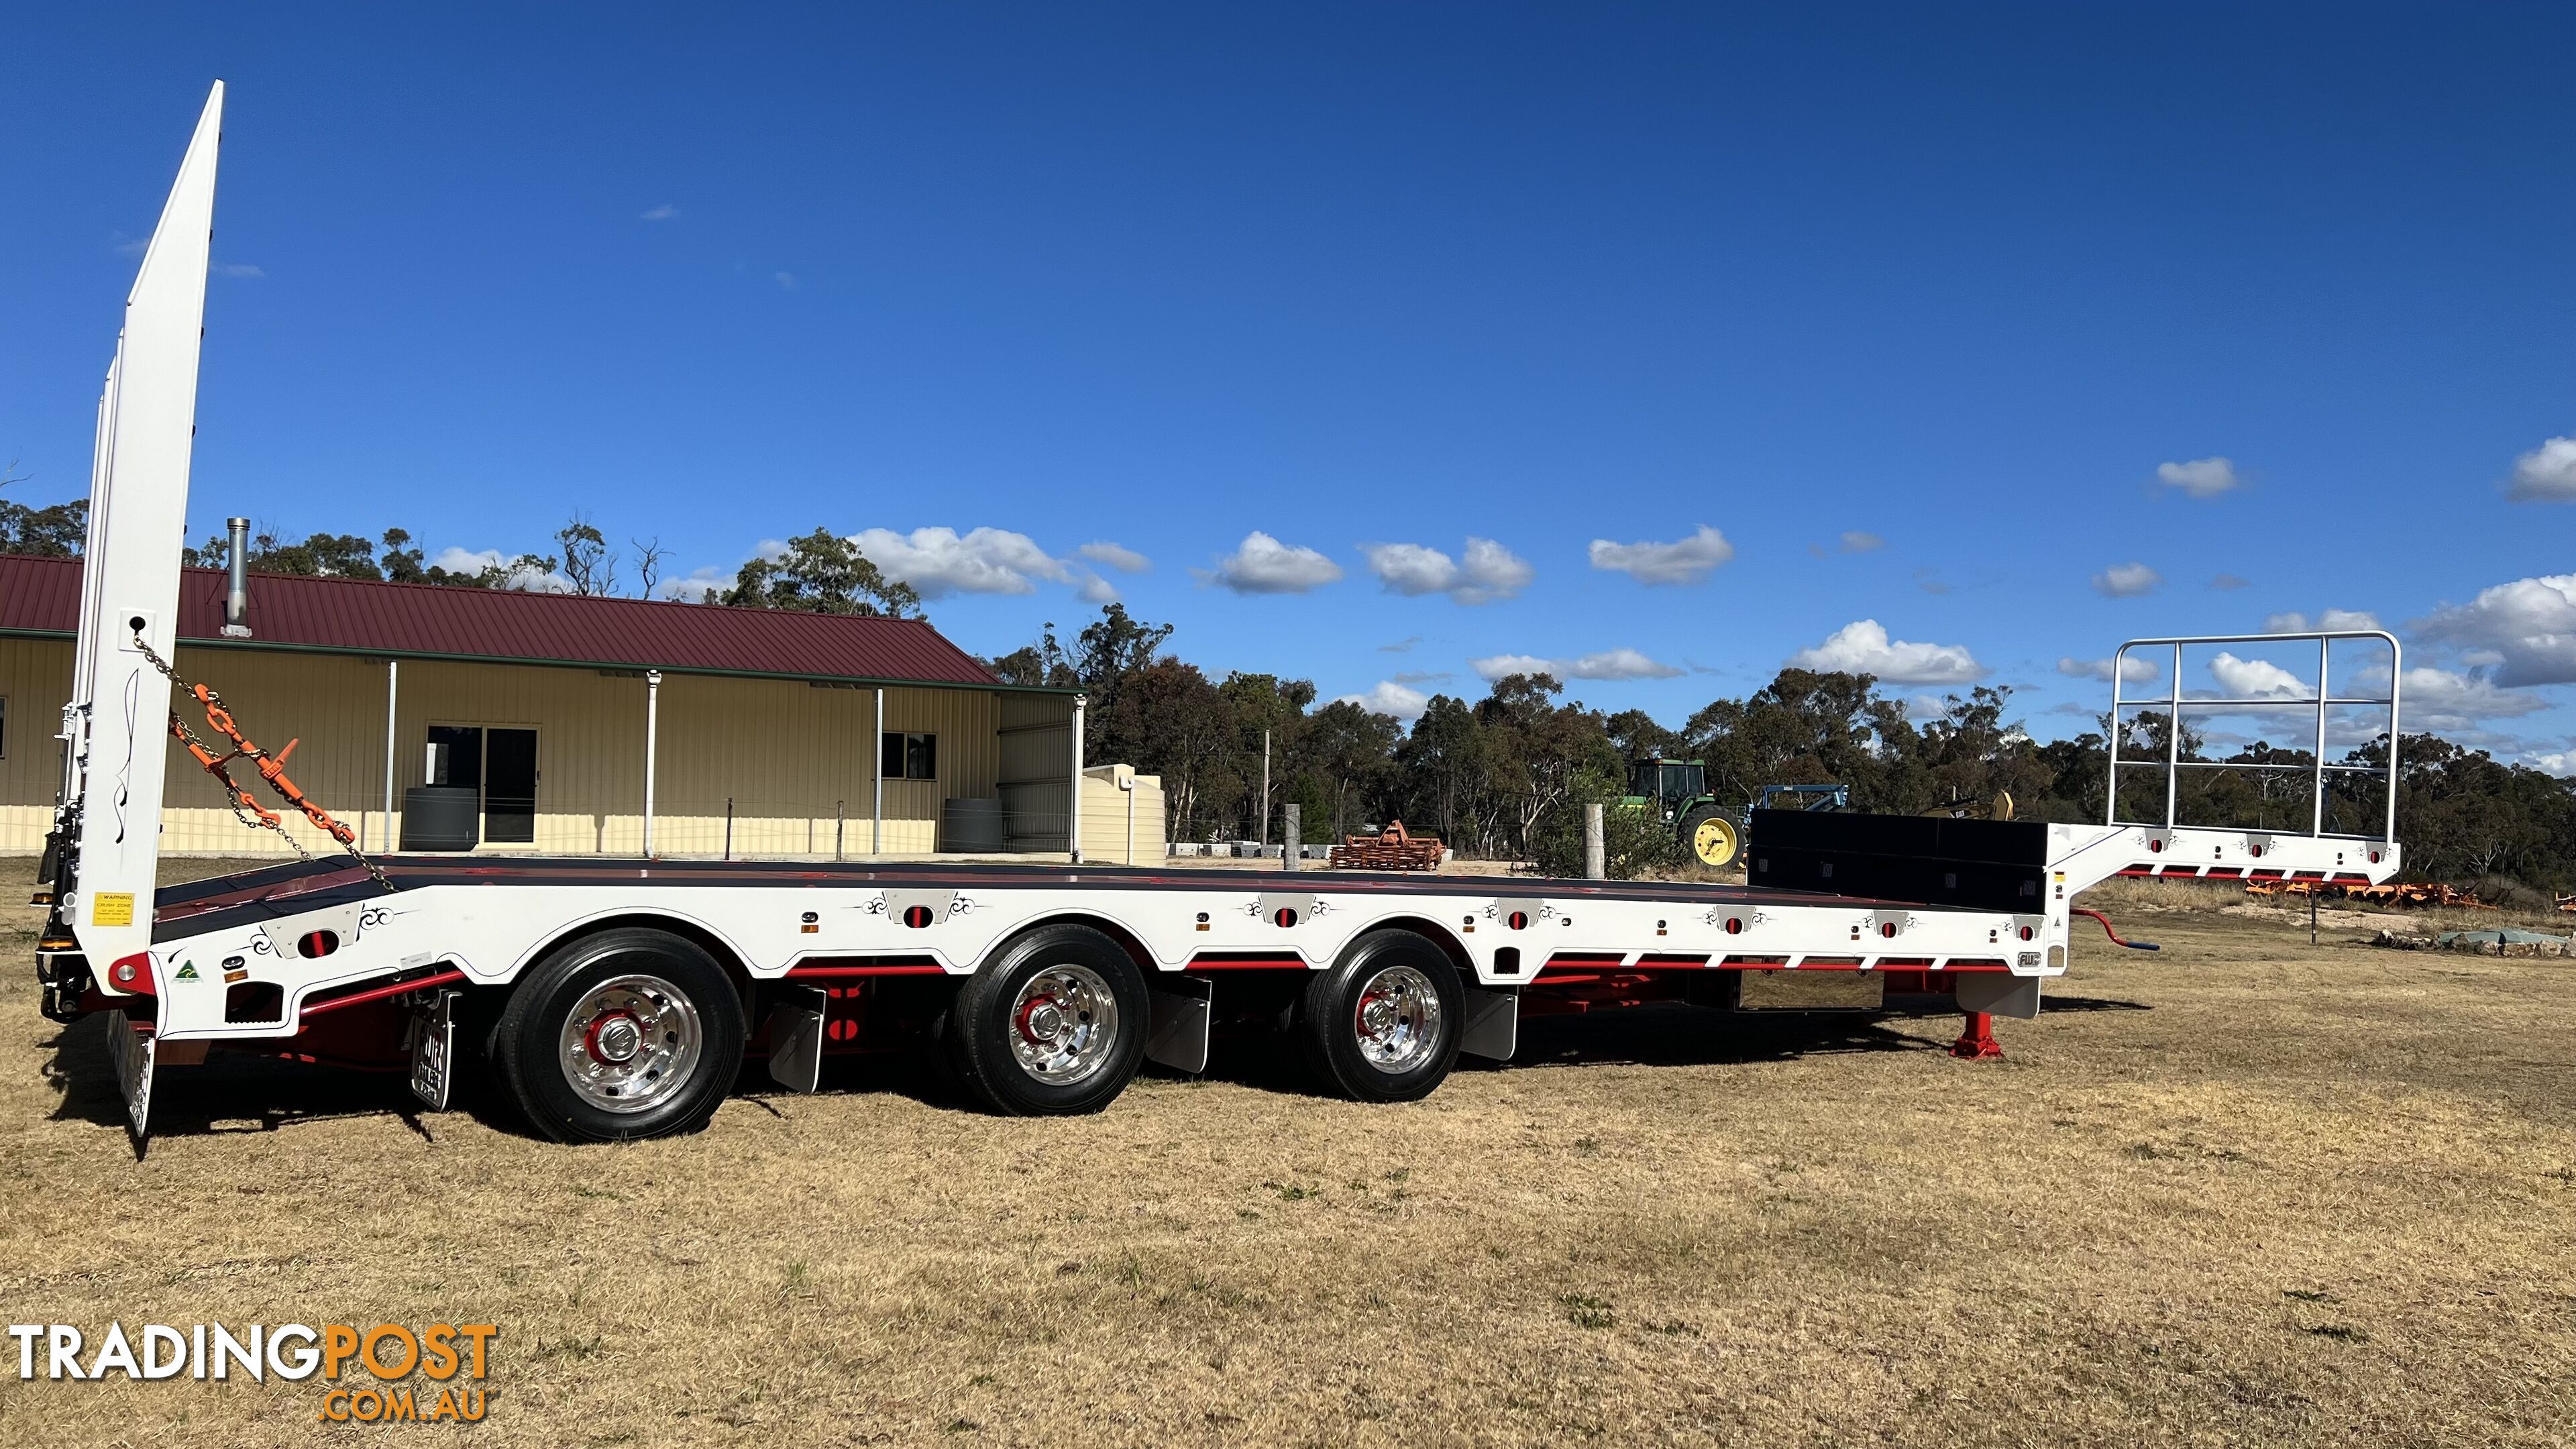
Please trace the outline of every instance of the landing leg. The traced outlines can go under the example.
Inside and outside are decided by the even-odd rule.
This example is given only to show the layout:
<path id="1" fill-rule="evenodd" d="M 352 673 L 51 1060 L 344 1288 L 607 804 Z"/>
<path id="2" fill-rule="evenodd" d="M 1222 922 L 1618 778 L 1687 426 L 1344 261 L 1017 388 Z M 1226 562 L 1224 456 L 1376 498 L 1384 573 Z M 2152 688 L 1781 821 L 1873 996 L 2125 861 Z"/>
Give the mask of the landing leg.
<path id="1" fill-rule="evenodd" d="M 1963 1035 L 1949 1048 L 1952 1056 L 1967 1060 L 2000 1059 L 2004 1054 L 1993 1032 L 1991 1014 L 1984 1012 L 1966 1012 Z"/>

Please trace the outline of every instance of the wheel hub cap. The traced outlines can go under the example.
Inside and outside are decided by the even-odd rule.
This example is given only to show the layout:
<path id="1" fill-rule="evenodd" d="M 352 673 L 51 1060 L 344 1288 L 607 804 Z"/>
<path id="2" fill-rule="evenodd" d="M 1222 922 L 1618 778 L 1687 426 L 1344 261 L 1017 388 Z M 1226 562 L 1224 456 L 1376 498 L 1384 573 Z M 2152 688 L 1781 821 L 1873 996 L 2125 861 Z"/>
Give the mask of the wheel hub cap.
<path id="1" fill-rule="evenodd" d="M 642 1113 L 668 1102 L 691 1081 L 704 1050 L 704 1028 L 696 1005 L 671 982 L 657 976 L 637 974 L 614 977 L 586 991 L 564 1018 L 559 1059 L 567 1083 L 590 1106 L 621 1114 Z"/>
<path id="2" fill-rule="evenodd" d="M 1029 1076 L 1053 1086 L 1083 1081 L 1101 1069 L 1115 1050 L 1119 1025 L 1118 1008 L 1106 979 L 1086 966 L 1067 964 L 1040 971 L 1021 988 L 1013 1004 L 1010 1043 L 1016 1061 Z"/>
<path id="3" fill-rule="evenodd" d="M 1437 1048 L 1441 1011 L 1438 995 L 1426 975 L 1409 966 L 1391 966 L 1376 973 L 1364 985 L 1354 1019 L 1355 1039 L 1362 1056 L 1372 1067 L 1392 1075 L 1408 1071 L 1428 1060 Z"/>

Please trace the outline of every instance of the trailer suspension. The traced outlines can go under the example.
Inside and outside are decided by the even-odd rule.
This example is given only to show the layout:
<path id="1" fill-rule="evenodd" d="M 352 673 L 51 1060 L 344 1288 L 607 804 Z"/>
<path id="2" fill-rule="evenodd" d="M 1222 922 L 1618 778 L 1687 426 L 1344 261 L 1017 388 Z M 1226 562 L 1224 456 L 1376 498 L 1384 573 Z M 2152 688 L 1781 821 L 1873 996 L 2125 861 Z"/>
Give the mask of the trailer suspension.
<path id="1" fill-rule="evenodd" d="M 136 632 L 135 647 L 158 672 L 204 705 L 209 725 L 231 742 L 232 749 L 220 755 L 196 737 L 175 711 L 169 718 L 170 732 L 225 789 L 231 813 L 247 827 L 275 831 L 302 859 L 313 859 L 298 840 L 284 830 L 281 814 L 263 807 L 229 773 L 227 766 L 236 759 L 249 761 L 272 789 L 316 827 L 332 838 L 388 892 L 396 889 L 381 867 L 356 846 L 355 832 L 316 803 L 285 773 L 285 761 L 300 741 L 294 740 L 273 755 L 241 734 L 229 709 L 211 686 L 187 681 Z"/>

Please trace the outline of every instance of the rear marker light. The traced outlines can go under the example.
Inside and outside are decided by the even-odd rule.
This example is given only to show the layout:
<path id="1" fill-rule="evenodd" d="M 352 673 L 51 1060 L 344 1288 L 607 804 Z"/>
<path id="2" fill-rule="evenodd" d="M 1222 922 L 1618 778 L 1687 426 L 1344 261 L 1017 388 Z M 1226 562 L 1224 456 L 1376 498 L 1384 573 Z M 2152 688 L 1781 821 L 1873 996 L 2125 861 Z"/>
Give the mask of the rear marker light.
<path id="1" fill-rule="evenodd" d="M 903 923 L 908 927 L 917 929 L 926 928 L 932 924 L 933 914 L 928 906 L 914 905 L 905 910 L 902 917 Z"/>
<path id="2" fill-rule="evenodd" d="M 298 952 L 303 958 L 312 959 L 327 956 L 338 950 L 340 942 L 336 933 L 326 930 L 317 930 L 305 934 L 298 940 Z"/>
<path id="3" fill-rule="evenodd" d="M 2018 933 L 2021 940 L 2028 941 L 2034 938 L 2034 928 L 2027 926 L 2021 926 Z"/>
<path id="4" fill-rule="evenodd" d="M 1743 927 L 1742 919 L 1729 917 L 1726 921 L 1724 927 L 1726 933 L 1732 935 L 1741 934 Z"/>
<path id="5" fill-rule="evenodd" d="M 1274 922 L 1278 927 L 1286 928 L 1295 926 L 1299 920 L 1298 913 L 1292 908 L 1283 907 L 1274 913 Z"/>

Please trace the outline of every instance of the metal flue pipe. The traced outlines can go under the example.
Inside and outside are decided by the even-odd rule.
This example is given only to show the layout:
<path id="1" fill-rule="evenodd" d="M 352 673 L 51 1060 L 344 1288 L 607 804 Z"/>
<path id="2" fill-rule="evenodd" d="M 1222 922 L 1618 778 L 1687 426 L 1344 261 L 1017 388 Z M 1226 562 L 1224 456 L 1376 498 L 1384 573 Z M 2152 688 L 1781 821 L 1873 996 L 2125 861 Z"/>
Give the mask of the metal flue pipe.
<path id="1" fill-rule="evenodd" d="M 231 517 L 226 520 L 228 532 L 228 579 L 223 636 L 235 638 L 251 637 L 252 631 L 247 622 L 247 557 L 250 535 L 250 520 L 242 517 Z"/>

